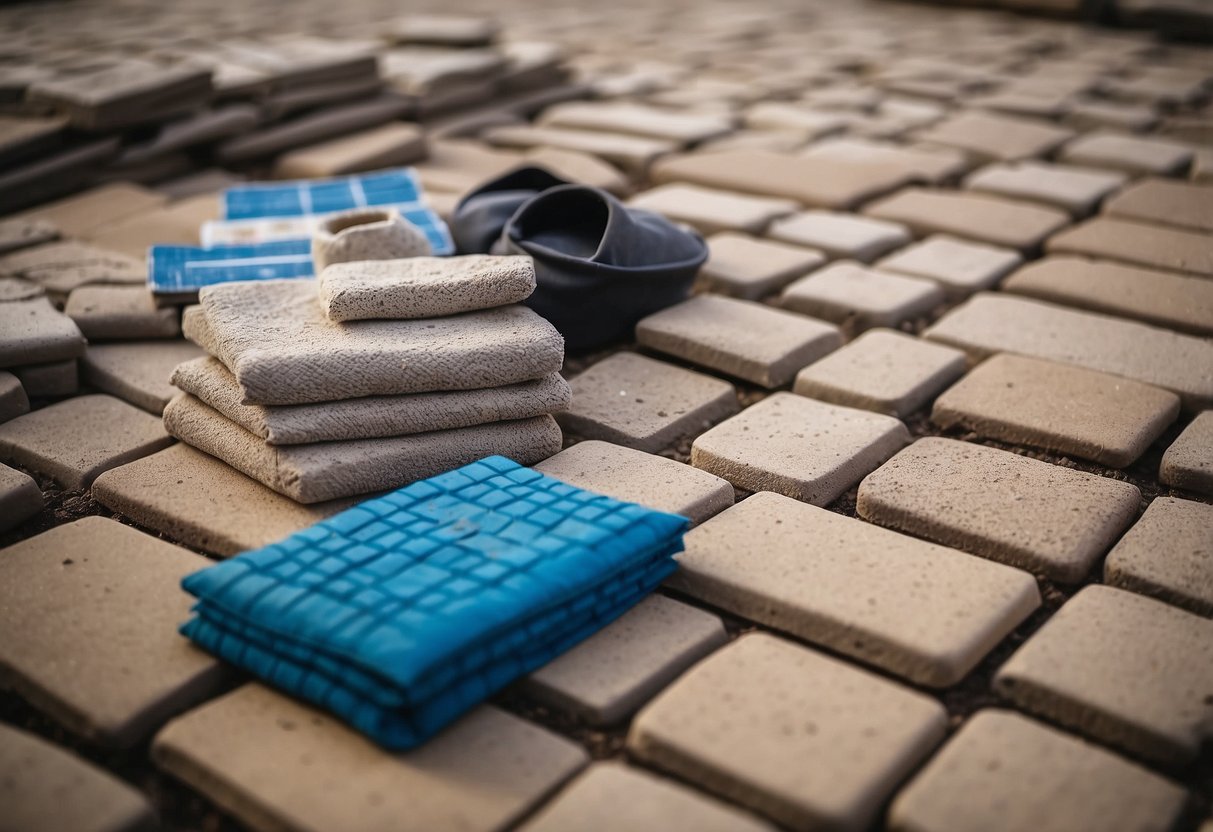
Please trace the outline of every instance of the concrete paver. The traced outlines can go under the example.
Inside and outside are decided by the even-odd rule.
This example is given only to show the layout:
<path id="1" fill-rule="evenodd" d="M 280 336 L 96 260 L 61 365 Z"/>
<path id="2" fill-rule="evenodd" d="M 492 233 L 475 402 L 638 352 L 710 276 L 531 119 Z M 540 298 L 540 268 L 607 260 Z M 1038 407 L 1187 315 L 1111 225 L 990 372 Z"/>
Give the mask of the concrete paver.
<path id="1" fill-rule="evenodd" d="M 177 391 L 170 382 L 173 371 L 178 365 L 205 355 L 203 350 L 190 342 L 182 340 L 159 340 L 155 341 L 90 345 L 80 362 L 81 378 L 89 385 L 159 416 Z"/>
<path id="2" fill-rule="evenodd" d="M 706 235 L 726 231 L 745 232 L 759 235 L 774 219 L 793 213 L 799 206 L 792 200 L 761 197 L 684 184 L 669 184 L 645 191 L 629 200 L 628 204 L 635 208 L 659 213 L 674 221 L 689 225 Z"/>
<path id="3" fill-rule="evenodd" d="M 945 292 L 933 281 L 868 268 L 859 263 L 845 260 L 833 263 L 789 284 L 780 295 L 780 303 L 784 308 L 835 323 L 850 332 L 860 332 L 873 327 L 895 328 L 904 322 L 925 315 L 945 302 Z"/>
<path id="4" fill-rule="evenodd" d="M 1024 200 L 1062 209 L 1077 217 L 1089 215 L 1097 209 L 1103 199 L 1123 185 L 1128 178 L 1128 174 L 1035 162 L 1022 162 L 990 165 L 975 172 L 966 178 L 965 187 L 970 190 L 1016 199 Z"/>
<path id="5" fill-rule="evenodd" d="M 44 503 L 44 499 L 41 490 L 33 479 L 26 474 L 4 465 L 0 465 L 0 531 L 5 531 L 19 525 L 42 510 Z"/>
<path id="6" fill-rule="evenodd" d="M 1146 179 L 1135 183 L 1114 196 L 1104 205 L 1104 214 L 1135 221 L 1155 223 L 1213 233 L 1213 188 L 1194 184 L 1165 179 Z"/>
<path id="7" fill-rule="evenodd" d="M 1033 120 L 976 112 L 962 112 L 916 133 L 916 138 L 921 141 L 956 148 L 971 154 L 978 159 L 1008 161 L 1045 156 L 1075 135 L 1072 131 Z"/>
<path id="8" fill-rule="evenodd" d="M 1185 145 L 1161 139 L 1132 136 L 1114 132 L 1097 131 L 1086 134 L 1067 143 L 1059 152 L 1059 159 L 1070 164 L 1124 171 L 1133 174 L 1177 175 L 1183 172 L 1192 161 L 1193 151 Z"/>
<path id="9" fill-rule="evenodd" d="M 177 337 L 180 333 L 178 310 L 174 308 L 157 308 L 152 295 L 144 286 L 128 286 L 86 285 L 73 290 L 67 301 L 64 312 L 74 321 L 89 341 L 112 340 L 132 340 Z"/>
<path id="10" fill-rule="evenodd" d="M 1060 211 L 1023 202 L 976 194 L 910 188 L 867 205 L 863 210 L 866 215 L 904 224 L 918 235 L 942 233 L 1009 248 L 1028 253 L 1037 250 L 1048 237 L 1068 224 L 1069 216 Z"/>
<path id="11" fill-rule="evenodd" d="M 956 299 L 966 297 L 974 292 L 990 288 L 1023 262 L 1023 258 L 1014 250 L 958 239 L 939 233 L 906 247 L 878 261 L 875 266 L 880 270 L 928 279 L 938 283 L 949 298 Z"/>
<path id="12" fill-rule="evenodd" d="M 827 260 L 823 254 L 815 250 L 730 232 L 722 232 L 707 239 L 710 254 L 698 277 L 699 283 L 712 292 L 750 300 L 758 300 L 778 290 L 823 264 Z"/>
<path id="13" fill-rule="evenodd" d="M 70 318 L 56 310 L 46 297 L 35 297 L 26 299 L 0 303 L 0 367 L 8 368 L 74 359 L 84 353 L 85 341 L 78 327 Z"/>
<path id="14" fill-rule="evenodd" d="M 1213 241 L 1208 234 L 1101 216 L 1061 232 L 1047 240 L 1046 249 L 1050 254 L 1067 254 L 1122 261 L 1126 263 L 1208 277 L 1213 276 Z"/>
<path id="15" fill-rule="evenodd" d="M 1189 500 L 1161 496 L 1154 499 L 1139 520 L 1112 549 L 1104 564 L 1104 579 L 1107 584 L 1152 596 L 1202 615 L 1213 617 L 1213 506 Z"/>
<path id="16" fill-rule="evenodd" d="M 1213 494 L 1213 411 L 1205 411 L 1197 415 L 1165 452 L 1160 465 L 1159 477 L 1165 483 L 1174 487 L 1206 494 Z"/>
<path id="17" fill-rule="evenodd" d="M 18 378 L 10 372 L 0 371 L 0 424 L 30 411 L 30 402 Z"/>
<path id="18" fill-rule="evenodd" d="M 837 212 L 819 211 L 808 211 L 775 220 L 767 233 L 774 240 L 807 247 L 823 252 L 831 258 L 844 258 L 868 264 L 878 257 L 909 242 L 911 238 L 909 232 L 901 225 Z"/>

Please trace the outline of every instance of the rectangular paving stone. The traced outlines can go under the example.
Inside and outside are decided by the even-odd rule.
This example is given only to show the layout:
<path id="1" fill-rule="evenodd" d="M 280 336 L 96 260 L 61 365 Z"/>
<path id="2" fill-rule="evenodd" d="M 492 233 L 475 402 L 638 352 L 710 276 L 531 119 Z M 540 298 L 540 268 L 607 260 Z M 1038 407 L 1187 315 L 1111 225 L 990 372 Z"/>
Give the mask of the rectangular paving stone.
<path id="1" fill-rule="evenodd" d="M 1009 354 L 991 356 L 936 399 L 930 419 L 943 429 L 959 428 L 1010 444 L 1037 447 L 1119 468 L 1132 464 L 1178 418 L 1181 403 L 1175 394 L 1156 387 L 1080 367 Z"/>
<path id="2" fill-rule="evenodd" d="M 30 476 L 0 463 L 0 531 L 6 531 L 19 525 L 42 510 L 44 503 L 42 491 Z"/>
<path id="3" fill-rule="evenodd" d="M 1213 704 L 1208 696 L 1213 682 L 1213 621 L 1161 602 L 1115 588 L 1092 584 L 1075 595 L 1002 666 L 994 678 L 994 690 L 1020 708 L 1067 727 L 1083 735 L 1154 762 L 1179 765 L 1194 760 L 1203 742 L 1209 741 Z"/>
<path id="4" fill-rule="evenodd" d="M 745 109 L 744 123 L 747 128 L 762 130 L 795 130 L 800 132 L 807 141 L 845 131 L 851 119 L 838 113 L 816 110 L 798 102 L 760 101 Z"/>
<path id="5" fill-rule="evenodd" d="M 689 225 L 705 235 L 726 231 L 739 231 L 759 234 L 775 219 L 795 212 L 799 205 L 793 200 L 756 196 L 685 184 L 673 183 L 642 192 L 628 200 L 628 206 L 662 214 L 671 220 Z"/>
<path id="6" fill-rule="evenodd" d="M 647 763 L 754 810 L 794 829 L 865 830 L 896 786 L 945 737 L 945 710 L 934 700 L 835 659 L 764 634 L 747 634 L 703 661 L 639 713 L 628 736 L 628 751 Z"/>
<path id="7" fill-rule="evenodd" d="M 831 503 L 910 441 L 906 427 L 894 418 L 851 408 L 834 406 L 782 391 L 771 395 L 698 437 L 692 445 L 691 464 L 727 480 L 737 487 L 752 491 L 772 491 L 821 506 Z"/>
<path id="8" fill-rule="evenodd" d="M 626 101 L 565 102 L 546 109 L 538 119 L 538 124 L 596 132 L 614 132 L 676 142 L 682 145 L 694 144 L 723 136 L 734 130 L 733 119 L 727 116 L 701 112 L 673 110 Z"/>
<path id="9" fill-rule="evenodd" d="M 960 149 L 981 160 L 1009 161 L 1045 156 L 1074 136 L 1073 131 L 1031 119 L 1017 118 L 978 112 L 961 112 L 917 132 L 914 137 L 921 141 Z"/>
<path id="10" fill-rule="evenodd" d="M 0 220 L 0 254 L 7 254 L 18 250 L 53 241 L 61 235 L 58 228 L 48 221 L 35 219 L 26 219 L 18 217 Z"/>
<path id="11" fill-rule="evenodd" d="M 918 440 L 864 479 L 858 490 L 857 512 L 863 519 L 1037 573 L 1066 584 L 1080 582 L 1135 517 L 1142 496 L 1137 488 L 1127 483 L 1081 472 L 993 448 L 942 438 L 929 437 Z"/>
<path id="12" fill-rule="evenodd" d="M 74 289 L 85 284 L 144 284 L 147 279 L 147 268 L 142 259 L 76 240 L 64 240 L 19 251 L 0 258 L 0 275 L 18 276 L 38 284 L 57 298 L 65 298 Z"/>
<path id="13" fill-rule="evenodd" d="M 191 599 L 178 587 L 181 578 L 207 565 L 207 559 L 108 519 L 91 516 L 56 528 L 0 551 L 0 628 L 16 637 L 0 639 L 0 669 L 8 686 L 66 728 L 95 743 L 126 748 L 147 737 L 162 721 L 218 692 L 228 676 L 218 661 L 190 645 L 175 629 L 188 614 Z"/>
<path id="14" fill-rule="evenodd" d="M 1003 351 L 1080 366 L 1129 378 L 1169 390 L 1179 395 L 1186 410 L 1213 406 L 1213 346 L 1206 340 L 1182 335 L 1134 322 L 1005 295 L 982 293 L 953 310 L 924 332 L 924 338 L 964 349 L 974 361 Z"/>
<path id="15" fill-rule="evenodd" d="M 160 415 L 178 390 L 170 382 L 174 369 L 180 364 L 206 355 L 203 350 L 190 342 L 182 340 L 161 340 L 157 341 L 90 345 L 79 364 L 84 382 L 101 391 L 121 399 L 150 413 Z"/>
<path id="16" fill-rule="evenodd" d="M 66 237 L 83 237 L 98 227 L 117 220 L 154 210 L 166 204 L 167 199 L 164 195 L 134 183 L 126 182 L 115 182 L 94 187 L 68 197 L 44 204 L 18 214 L 23 219 L 50 222 Z"/>
<path id="17" fill-rule="evenodd" d="M 496 147 L 522 149 L 546 146 L 589 153 L 617 166 L 635 176 L 644 176 L 655 160 L 662 156 L 677 151 L 681 145 L 677 142 L 616 132 L 589 131 L 527 124 L 526 125 L 493 127 L 483 132 L 481 137 Z"/>
<path id="18" fill-rule="evenodd" d="M 666 585 L 710 605 L 832 649 L 927 687 L 948 687 L 962 680 L 975 665 L 1041 603 L 1035 580 L 1030 574 L 767 492 L 757 493 L 687 534 L 679 568 Z"/>
<path id="19" fill-rule="evenodd" d="M 1133 184 L 1108 200 L 1103 211 L 1109 216 L 1184 228 L 1196 231 L 1213 232 L 1213 188 L 1206 186 L 1164 179 L 1146 179 Z"/>
<path id="20" fill-rule="evenodd" d="M 733 504 L 734 496 L 732 485 L 723 479 L 683 463 L 602 441 L 588 440 L 576 444 L 535 465 L 534 469 L 572 485 L 625 501 L 684 516 L 693 523 L 700 523 Z"/>
<path id="21" fill-rule="evenodd" d="M 787 309 L 835 323 L 850 332 L 858 332 L 877 326 L 895 328 L 905 321 L 926 315 L 945 301 L 945 293 L 937 284 L 929 280 L 870 269 L 857 262 L 844 260 L 833 263 L 791 283 L 780 295 L 780 305 Z"/>
<path id="22" fill-rule="evenodd" d="M 1083 135 L 1067 143 L 1058 154 L 1060 160 L 1067 163 L 1090 167 L 1118 170 L 1133 174 L 1177 175 L 1183 173 L 1192 162 L 1193 152 L 1189 146 L 1159 138 L 1133 136 L 1115 132 L 1097 131 Z"/>
<path id="23" fill-rule="evenodd" d="M 816 142 L 797 153 L 802 157 L 826 160 L 837 160 L 849 162 L 876 162 L 903 170 L 912 182 L 936 185 L 955 179 L 964 173 L 969 167 L 965 154 L 961 151 L 940 147 L 924 147 L 917 145 L 902 145 L 851 136 L 845 136 Z"/>
<path id="24" fill-rule="evenodd" d="M 963 183 L 968 190 L 1036 203 L 1065 210 L 1076 218 L 1092 214 L 1103 199 L 1123 185 L 1129 177 L 1123 173 L 1036 162 L 1020 162 L 990 165 L 970 174 Z"/>
<path id="25" fill-rule="evenodd" d="M 966 360 L 963 352 L 887 329 L 873 329 L 800 371 L 796 378 L 792 392 L 825 402 L 859 408 L 902 418 L 915 412 L 965 373 Z"/>
<path id="26" fill-rule="evenodd" d="M 928 279 L 938 283 L 949 298 L 959 299 L 978 291 L 992 287 L 1023 262 L 1022 256 L 1015 250 L 957 239 L 943 234 L 936 234 L 884 257 L 875 264 L 878 270 Z"/>
<path id="27" fill-rule="evenodd" d="M 200 792 L 231 815 L 254 828 L 289 830 L 416 830 L 458 829 L 477 832 L 505 829 L 588 762 L 587 754 L 573 743 L 489 705 L 473 711 L 424 746 L 407 753 L 389 753 L 322 712 L 254 683 L 248 684 L 169 723 L 154 739 L 151 756 L 156 765 Z"/>
<path id="28" fill-rule="evenodd" d="M 708 295 L 700 295 L 643 319 L 636 325 L 636 338 L 640 345 L 770 389 L 789 383 L 799 369 L 841 345 L 841 334 L 834 325 L 756 303 Z"/>
<path id="29" fill-rule="evenodd" d="M 804 246 L 823 252 L 831 258 L 843 258 L 869 263 L 880 256 L 911 241 L 910 233 L 901 225 L 843 213 L 824 211 L 807 211 L 777 220 L 772 224 L 768 234 L 772 239 L 792 244 Z"/>
<path id="30" fill-rule="evenodd" d="M 731 232 L 722 232 L 708 238 L 709 260 L 701 267 L 698 277 L 699 284 L 712 292 L 750 300 L 757 300 L 772 293 L 823 264 L 827 260 L 823 254 L 815 250 L 747 236 Z"/>
<path id="31" fill-rule="evenodd" d="M 1046 246 L 1046 252 L 1056 254 L 1068 254 L 1123 261 L 1127 263 L 1213 278 L 1213 235 L 1111 218 L 1097 217 L 1051 237 Z"/>
<path id="32" fill-rule="evenodd" d="M 1185 791 L 1172 782 L 1102 748 L 1009 711 L 986 708 L 967 720 L 956 734 L 895 799 L 889 811 L 889 829 L 925 832 L 1014 832 L 1028 828 L 1042 832 L 1067 832 L 1077 829 L 1099 829 L 1108 832 L 1166 832 L 1177 821 L 1187 799 Z M 1040 799 L 1047 790 L 1048 800 Z"/>
<path id="33" fill-rule="evenodd" d="M 1170 446 L 1162 457 L 1159 474 L 1160 480 L 1173 487 L 1213 495 L 1213 411 L 1205 411 L 1198 414 Z"/>
<path id="34" fill-rule="evenodd" d="M 0 371 L 0 424 L 30 411 L 30 405 L 29 400 L 18 378 L 10 372 Z"/>
<path id="35" fill-rule="evenodd" d="M 46 297 L 34 297 L 29 299 L 0 302 L 0 367 L 12 367 L 74 359 L 84 353 L 85 341 L 78 327 L 70 318 L 56 310 Z"/>
<path id="36" fill-rule="evenodd" d="M 78 373 L 78 363 L 76 359 L 13 368 L 13 372 L 21 382 L 23 388 L 29 397 L 36 399 L 41 398 L 58 398 L 74 395 L 79 388 Z"/>
<path id="37" fill-rule="evenodd" d="M 1038 249 L 1048 237 L 1068 224 L 1069 216 L 1059 210 L 983 195 L 910 188 L 866 206 L 863 212 L 870 216 L 904 224 L 920 236 L 937 233 L 943 233 L 1030 253 Z"/>
<path id="38" fill-rule="evenodd" d="M 588 439 L 597 439 L 652 453 L 670 448 L 681 440 L 696 436 L 739 410 L 735 389 L 727 382 L 630 352 L 619 352 L 598 362 L 572 379 L 573 402 L 568 409 L 556 417 L 565 430 Z"/>
<path id="39" fill-rule="evenodd" d="M 1213 617 L 1213 506 L 1204 503 L 1161 496 L 1154 499 L 1136 524 L 1125 534 L 1108 555 L 1104 567 L 1104 583 L 1151 596 L 1207 617 Z"/>
<path id="40" fill-rule="evenodd" d="M 69 296 L 64 311 L 77 325 L 89 341 L 120 340 L 124 341 L 159 338 L 173 338 L 181 334 L 177 308 L 157 308 L 155 301 L 148 289 L 142 286 L 86 286 L 74 289 Z"/>
<path id="41" fill-rule="evenodd" d="M 393 122 L 384 125 L 287 152 L 276 159 L 273 171 L 274 179 L 298 179 L 336 176 L 409 164 L 423 160 L 426 154 L 425 135 L 417 125 L 400 122 Z"/>

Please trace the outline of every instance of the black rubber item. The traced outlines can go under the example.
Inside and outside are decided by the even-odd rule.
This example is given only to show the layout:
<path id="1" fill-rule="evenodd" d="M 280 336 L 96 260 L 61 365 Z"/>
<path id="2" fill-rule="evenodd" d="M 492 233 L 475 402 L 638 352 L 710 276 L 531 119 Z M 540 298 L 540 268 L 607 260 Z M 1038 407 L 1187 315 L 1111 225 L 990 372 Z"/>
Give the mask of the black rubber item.
<path id="1" fill-rule="evenodd" d="M 535 195 L 545 190 L 568 183 L 541 167 L 525 166 L 513 170 L 480 186 L 460 200 L 448 225 L 459 254 L 486 254 L 500 237 L 507 222 L 522 205 Z"/>

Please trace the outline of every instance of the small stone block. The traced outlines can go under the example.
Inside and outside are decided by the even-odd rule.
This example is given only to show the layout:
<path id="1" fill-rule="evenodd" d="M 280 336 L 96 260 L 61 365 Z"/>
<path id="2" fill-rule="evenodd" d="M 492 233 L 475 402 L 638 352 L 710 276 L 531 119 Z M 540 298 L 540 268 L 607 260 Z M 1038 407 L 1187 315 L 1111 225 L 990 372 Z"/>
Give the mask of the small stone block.
<path id="1" fill-rule="evenodd" d="M 35 297 L 28 299 L 0 303 L 0 367 L 10 367 L 49 363 L 74 359 L 84 353 L 85 341 L 78 327 L 71 319 L 54 308 L 46 297 Z"/>
<path id="2" fill-rule="evenodd" d="M 64 311 L 76 324 L 85 337 L 92 341 L 116 340 L 125 341 L 176 337 L 181 333 L 177 308 L 158 308 L 151 293 L 144 286 L 86 285 L 73 290 L 69 296 Z"/>
<path id="3" fill-rule="evenodd" d="M 1069 216 L 1058 210 L 984 195 L 910 188 L 868 205 L 863 211 L 867 215 L 904 224 L 917 234 L 943 233 L 1029 253 L 1039 248 L 1049 236 L 1069 224 Z"/>
<path id="4" fill-rule="evenodd" d="M 1073 131 L 1049 125 L 1041 121 L 1008 117 L 976 112 L 962 112 L 918 132 L 914 137 L 921 141 L 960 149 L 979 159 L 1007 161 L 1047 155 L 1074 135 Z"/>
<path id="5" fill-rule="evenodd" d="M 932 280 L 939 284 L 949 298 L 959 299 L 978 291 L 991 288 L 1023 262 L 1022 256 L 1014 250 L 962 240 L 943 235 L 934 235 L 901 250 L 875 263 L 879 270 Z"/>
<path id="6" fill-rule="evenodd" d="M 1156 497 L 1142 516 L 1109 553 L 1104 566 L 1104 583 L 1154 597 L 1204 616 L 1213 618 L 1213 505 L 1168 497 Z"/>
<path id="7" fill-rule="evenodd" d="M 42 492 L 35 481 L 26 474 L 4 465 L 0 465 L 0 531 L 6 531 L 19 525 L 42 510 L 44 503 Z"/>
<path id="8" fill-rule="evenodd" d="M 933 281 L 879 271 L 851 261 L 839 261 L 794 282 L 787 287 L 780 296 L 780 304 L 787 309 L 833 322 L 849 331 L 856 332 L 879 326 L 894 328 L 906 321 L 923 316 L 945 302 L 946 296 L 942 288 Z"/>
<path id="9" fill-rule="evenodd" d="M 1198 231 L 1213 232 L 1213 188 L 1195 184 L 1163 179 L 1147 179 L 1133 184 L 1110 199 L 1104 207 L 1104 212 L 1110 216 L 1145 222 L 1176 226 Z"/>
<path id="10" fill-rule="evenodd" d="M 1133 136 L 1109 132 L 1097 132 L 1086 134 L 1068 143 L 1059 153 L 1059 158 L 1066 163 L 1090 167 L 1118 170 L 1133 174 L 1177 175 L 1184 172 L 1192 162 L 1193 152 L 1191 148 L 1183 144 L 1162 139 Z"/>
<path id="11" fill-rule="evenodd" d="M 33 399 L 66 397 L 76 394 L 79 385 L 78 362 L 75 358 L 70 360 L 12 368 L 12 372 L 19 380 L 26 394 Z"/>
<path id="12" fill-rule="evenodd" d="M 1213 278 L 1213 235 L 1151 224 L 1128 221 L 1101 216 L 1066 230 L 1050 238 L 1046 246 L 1047 253 L 1067 254 L 1122 261 L 1133 264 Z"/>
<path id="13" fill-rule="evenodd" d="M 101 391 L 117 397 L 150 413 L 161 415 L 171 398 L 179 391 L 169 382 L 177 365 L 206 355 L 203 350 L 190 342 L 182 340 L 154 341 L 112 344 L 90 345 L 80 363 L 83 379 L 87 383 Z"/>
<path id="14" fill-rule="evenodd" d="M 1159 477 L 1165 483 L 1175 488 L 1213 495 L 1213 411 L 1206 411 L 1197 415 L 1165 452 L 1160 465 Z"/>
<path id="15" fill-rule="evenodd" d="M 0 220 L 0 254 L 6 254 L 21 249 L 55 240 L 59 235 L 59 230 L 51 223 L 45 220 L 29 219 L 17 217 Z"/>
<path id="16" fill-rule="evenodd" d="M 782 242 L 809 247 L 823 252 L 832 259 L 844 258 L 868 264 L 878 257 L 909 242 L 912 237 L 903 225 L 852 215 L 826 211 L 808 211 L 775 221 L 768 232 L 770 237 Z"/>
<path id="17" fill-rule="evenodd" d="M 27 396 L 18 378 L 10 372 L 0 371 L 0 424 L 11 419 L 29 412 L 30 404 Z"/>
<path id="18" fill-rule="evenodd" d="M 964 181 L 966 189 L 1014 199 L 1020 199 L 1062 209 L 1077 217 L 1085 216 L 1094 212 L 1101 200 L 1124 184 L 1128 177 L 1122 173 L 1095 170 L 1034 162 L 990 165 L 972 174 Z"/>
<path id="19" fill-rule="evenodd" d="M 633 197 L 628 203 L 629 207 L 659 213 L 674 221 L 689 225 L 706 235 L 724 231 L 734 231 L 761 234 L 773 220 L 795 212 L 799 206 L 794 200 L 748 195 L 684 184 L 670 184 L 660 186 Z"/>
<path id="20" fill-rule="evenodd" d="M 729 232 L 713 235 L 707 242 L 710 254 L 699 274 L 699 283 L 710 291 L 749 300 L 757 300 L 776 291 L 823 264 L 826 259 L 821 253 L 813 250 Z"/>

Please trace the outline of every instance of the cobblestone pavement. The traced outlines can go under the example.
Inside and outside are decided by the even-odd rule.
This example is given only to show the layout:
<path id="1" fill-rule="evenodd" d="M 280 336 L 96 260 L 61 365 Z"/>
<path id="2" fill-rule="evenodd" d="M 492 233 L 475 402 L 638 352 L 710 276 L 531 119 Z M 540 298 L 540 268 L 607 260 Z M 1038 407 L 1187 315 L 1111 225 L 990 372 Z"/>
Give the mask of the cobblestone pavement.
<path id="1" fill-rule="evenodd" d="M 501 25 L 406 18 L 394 2 L 81 2 L 0 9 L 0 202 L 18 213 L 0 219 L 0 462 L 0 785 L 0 813 L 13 827 L 119 831 L 159 821 L 165 829 L 457 830 L 1114 830 L 1213 829 L 1213 107 L 1213 61 L 1207 48 L 1160 43 L 1147 34 L 988 11 L 869 2 L 663 2 L 460 4 L 460 12 L 491 13 Z M 633 344 L 565 361 L 574 392 L 563 451 L 538 466 L 574 484 L 692 517 L 681 568 L 660 593 L 411 754 L 388 755 L 328 717 L 234 674 L 175 634 L 189 607 L 178 580 L 213 559 L 277 539 L 349 504 L 299 505 L 168 436 L 161 423 L 172 367 L 203 353 L 182 338 L 178 309 L 156 309 L 141 286 L 149 242 L 196 242 L 199 222 L 217 216 L 216 190 L 241 177 L 314 176 L 414 162 L 435 208 L 448 213 L 463 192 L 528 158 L 701 230 L 712 248 L 696 297 L 641 321 Z M 200 66 L 213 67 L 217 103 L 201 111 Z M 103 92 L 82 94 L 70 73 L 95 75 Z M 362 52 L 375 48 L 387 92 Z"/>

